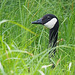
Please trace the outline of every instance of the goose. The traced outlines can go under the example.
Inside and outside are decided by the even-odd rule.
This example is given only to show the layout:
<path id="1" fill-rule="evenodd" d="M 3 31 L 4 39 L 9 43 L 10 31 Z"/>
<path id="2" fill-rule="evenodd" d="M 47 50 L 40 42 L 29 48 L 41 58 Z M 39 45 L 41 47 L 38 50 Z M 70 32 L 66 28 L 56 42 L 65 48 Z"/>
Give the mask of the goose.
<path id="1" fill-rule="evenodd" d="M 42 17 L 42 18 L 32 22 L 32 24 L 40 24 L 44 26 L 45 26 L 50 29 L 49 34 L 49 46 L 53 48 L 54 47 L 56 47 L 57 43 L 58 34 L 59 24 L 58 18 L 54 15 L 52 14 L 46 14 L 46 15 Z M 54 54 L 55 56 L 56 49 L 55 49 L 53 50 L 52 51 L 52 52 L 50 50 L 49 54 L 52 53 Z"/>

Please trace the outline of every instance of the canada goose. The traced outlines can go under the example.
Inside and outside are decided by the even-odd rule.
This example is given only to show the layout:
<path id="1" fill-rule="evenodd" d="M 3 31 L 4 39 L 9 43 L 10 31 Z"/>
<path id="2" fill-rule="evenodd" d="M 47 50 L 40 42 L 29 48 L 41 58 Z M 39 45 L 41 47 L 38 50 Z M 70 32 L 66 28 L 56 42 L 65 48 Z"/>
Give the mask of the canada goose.
<path id="1" fill-rule="evenodd" d="M 55 42 L 57 42 L 58 34 L 59 23 L 58 19 L 55 15 L 51 14 L 46 14 L 46 15 L 42 17 L 42 18 L 32 22 L 32 24 L 41 24 L 45 26 L 50 29 L 49 34 L 49 43 L 50 47 L 55 47 L 57 43 Z M 56 51 L 56 50 L 55 48 L 53 51 L 54 55 Z M 49 51 L 49 53 L 50 53 L 50 52 Z"/>

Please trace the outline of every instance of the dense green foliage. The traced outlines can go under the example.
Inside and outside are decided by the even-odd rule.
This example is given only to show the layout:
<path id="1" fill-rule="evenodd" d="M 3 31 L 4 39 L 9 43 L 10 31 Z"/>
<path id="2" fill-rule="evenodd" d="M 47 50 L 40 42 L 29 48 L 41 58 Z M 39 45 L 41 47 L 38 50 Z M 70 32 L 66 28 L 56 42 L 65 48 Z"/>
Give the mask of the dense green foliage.
<path id="1" fill-rule="evenodd" d="M 74 75 L 75 73 L 75 0 L 38 0 L 0 0 L 0 75 L 43 75 L 42 72 L 46 75 Z M 59 25 L 60 23 L 59 29 L 58 42 L 57 51 L 54 57 L 50 58 L 48 53 L 50 50 L 54 50 L 52 48 L 48 48 L 49 42 L 49 29 L 41 25 L 35 25 L 31 24 L 31 22 L 40 18 L 46 14 L 53 14 L 57 16 L 59 20 Z M 55 65 L 55 67 L 53 70 L 52 67 L 52 61 Z M 46 68 L 41 68 L 44 67 Z"/>

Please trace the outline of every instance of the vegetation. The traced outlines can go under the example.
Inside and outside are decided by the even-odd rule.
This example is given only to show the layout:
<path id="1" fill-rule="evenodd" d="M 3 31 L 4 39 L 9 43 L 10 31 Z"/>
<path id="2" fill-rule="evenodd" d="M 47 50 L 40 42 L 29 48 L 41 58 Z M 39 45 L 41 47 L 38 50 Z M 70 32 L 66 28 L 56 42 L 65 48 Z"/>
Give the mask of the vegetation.
<path id="1" fill-rule="evenodd" d="M 0 0 L 0 75 L 74 75 L 75 73 L 75 4 L 75 0 L 70 0 L 72 1 L 66 0 L 29 0 Z M 35 25 L 31 24 L 31 22 L 40 18 L 46 14 L 53 14 L 57 16 L 59 20 L 60 25 L 59 27 L 59 31 L 58 42 L 57 51 L 54 57 L 50 58 L 49 57 L 49 51 L 54 49 L 52 48 L 48 48 L 49 42 L 49 29 L 41 25 Z M 52 68 L 52 64 L 54 63 L 55 64 L 55 68 Z"/>

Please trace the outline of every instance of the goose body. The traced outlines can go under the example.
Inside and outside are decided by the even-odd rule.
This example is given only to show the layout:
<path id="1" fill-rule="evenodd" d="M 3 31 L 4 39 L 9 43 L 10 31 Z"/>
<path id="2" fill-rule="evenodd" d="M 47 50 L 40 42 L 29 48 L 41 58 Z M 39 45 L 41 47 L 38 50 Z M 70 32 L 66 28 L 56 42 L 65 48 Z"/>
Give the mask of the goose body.
<path id="1" fill-rule="evenodd" d="M 58 33 L 59 23 L 58 19 L 55 15 L 51 14 L 46 14 L 46 15 L 42 17 L 42 18 L 32 22 L 32 24 L 40 24 L 45 26 L 50 29 L 49 34 L 49 43 L 50 47 L 55 47 L 56 45 L 57 40 L 58 36 Z M 53 50 L 53 51 L 55 55 L 56 49 Z"/>

